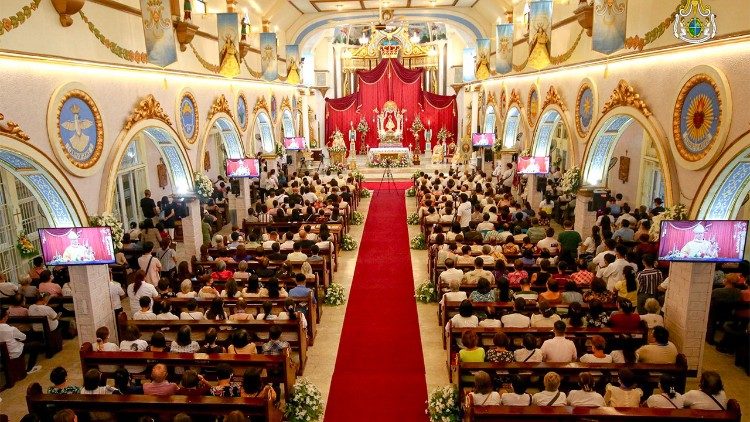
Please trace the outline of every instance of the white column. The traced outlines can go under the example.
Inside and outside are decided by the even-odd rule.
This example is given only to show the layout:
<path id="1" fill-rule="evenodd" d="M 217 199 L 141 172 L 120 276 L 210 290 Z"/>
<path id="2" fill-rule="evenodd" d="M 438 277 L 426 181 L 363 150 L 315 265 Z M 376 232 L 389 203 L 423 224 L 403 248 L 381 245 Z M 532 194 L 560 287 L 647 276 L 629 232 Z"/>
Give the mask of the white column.
<path id="1" fill-rule="evenodd" d="M 95 331 L 100 327 L 105 326 L 109 328 L 111 342 L 118 343 L 115 317 L 109 293 L 109 283 L 111 279 L 108 265 L 90 265 L 86 266 L 68 266 L 73 295 L 75 315 L 79 346 L 85 342 L 96 343 Z"/>
<path id="2" fill-rule="evenodd" d="M 308 98 L 311 93 L 309 90 L 304 90 L 301 96 L 302 120 L 303 131 L 302 135 L 306 140 L 306 141 L 309 146 L 310 140 L 309 113 L 309 98 Z"/>
<path id="3" fill-rule="evenodd" d="M 341 55 L 342 48 L 338 45 L 334 45 L 334 51 L 335 71 L 333 76 L 333 80 L 335 89 L 334 90 L 335 96 L 343 96 L 343 86 L 342 81 L 343 75 Z"/>
<path id="4" fill-rule="evenodd" d="M 251 205 L 252 202 L 251 197 L 251 191 L 252 193 L 251 184 L 252 184 L 251 179 L 245 178 L 240 179 L 240 195 L 235 198 L 235 205 L 237 220 L 237 225 L 241 227 L 242 225 L 242 221 L 248 217 L 248 209 Z M 235 196 L 231 195 L 233 197 Z"/>
<path id="5" fill-rule="evenodd" d="M 526 194 L 526 199 L 530 204 L 533 210 L 539 212 L 539 205 L 544 195 L 536 190 L 537 178 L 539 176 L 533 175 L 527 175 Z"/>
<path id="6" fill-rule="evenodd" d="M 665 326 L 670 334 L 670 339 L 677 347 L 680 352 L 686 355 L 689 369 L 700 372 L 705 344 L 705 339 L 715 265 L 711 263 L 695 263 L 674 262 L 670 263 L 669 279 L 669 286 L 664 306 L 665 320 Z"/>
<path id="7" fill-rule="evenodd" d="M 471 121 L 470 119 L 471 124 L 470 128 L 469 135 L 474 132 L 477 126 L 478 122 L 479 96 L 479 92 L 476 90 L 472 90 L 471 95 Z"/>
<path id="8" fill-rule="evenodd" d="M 183 239 L 185 259 L 189 261 L 189 259 L 192 255 L 199 256 L 200 254 L 200 247 L 203 243 L 201 214 L 200 205 L 198 199 L 194 198 L 195 199 L 186 199 L 187 206 L 189 215 L 181 220 L 183 233 Z"/>
<path id="9" fill-rule="evenodd" d="M 504 150 L 505 151 L 501 151 L 500 156 L 499 164 L 497 163 L 495 164 L 503 167 L 504 170 L 506 164 L 508 163 L 512 163 L 513 161 L 513 155 L 516 151 L 512 151 Z"/>
<path id="10" fill-rule="evenodd" d="M 596 211 L 588 211 L 588 204 L 593 200 L 593 190 L 589 188 L 578 190 L 576 197 L 574 229 L 583 235 L 591 232 L 591 228 L 596 224 Z"/>

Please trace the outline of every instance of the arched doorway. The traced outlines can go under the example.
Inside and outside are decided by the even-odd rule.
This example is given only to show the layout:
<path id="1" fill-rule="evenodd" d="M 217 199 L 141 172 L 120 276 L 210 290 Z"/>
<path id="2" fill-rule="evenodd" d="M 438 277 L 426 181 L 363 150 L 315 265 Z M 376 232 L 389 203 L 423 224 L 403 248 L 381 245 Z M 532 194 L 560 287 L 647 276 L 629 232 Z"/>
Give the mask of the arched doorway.
<path id="1" fill-rule="evenodd" d="M 534 135 L 531 152 L 532 156 L 539 157 L 550 156 L 550 163 L 552 167 L 560 168 L 563 172 L 570 166 L 575 164 L 576 155 L 574 149 L 575 145 L 572 141 L 568 125 L 563 118 L 561 111 L 554 107 L 549 107 L 542 113 Z"/>
<path id="2" fill-rule="evenodd" d="M 703 219 L 718 219 L 722 220 L 737 219 L 750 219 L 750 207 L 748 203 L 750 199 L 750 139 L 750 130 L 736 140 L 732 142 L 732 146 L 723 153 L 712 167 L 699 187 L 695 200 L 695 205 L 700 204 L 699 208 L 692 210 L 691 216 Z"/>
<path id="3" fill-rule="evenodd" d="M 496 128 L 497 116 L 494 104 L 488 104 L 485 111 L 484 122 L 482 133 L 495 133 Z"/>
<path id="4" fill-rule="evenodd" d="M 44 227 L 67 227 L 82 226 L 86 222 L 86 213 L 76 192 L 64 175 L 49 158 L 40 151 L 22 141 L 6 136 L 0 135 L 0 273 L 12 281 L 18 281 L 19 274 L 25 274 L 29 268 L 29 257 L 22 257 L 16 247 L 18 234 L 23 232 L 39 251 L 38 229 Z"/>
<path id="5" fill-rule="evenodd" d="M 505 121 L 502 140 L 502 148 L 507 150 L 512 149 L 519 149 L 523 144 L 522 140 L 523 132 L 521 132 L 522 126 L 522 117 L 520 109 L 516 106 L 511 106 L 508 111 Z"/>
<path id="6" fill-rule="evenodd" d="M 592 139 L 588 146 L 584 157 L 583 184 L 592 187 L 608 187 L 613 195 L 621 193 L 624 201 L 635 207 L 642 205 L 650 207 L 654 198 L 661 198 L 670 206 L 678 198 L 668 152 L 669 148 L 661 131 L 648 119 L 639 113 L 634 113 L 629 107 L 617 107 L 598 121 Z"/>
<path id="7" fill-rule="evenodd" d="M 260 110 L 256 115 L 254 121 L 252 133 L 252 143 L 254 152 L 266 155 L 271 155 L 275 154 L 276 149 L 273 126 L 269 114 L 266 110 Z"/>
<path id="8" fill-rule="evenodd" d="M 100 209 L 113 214 L 127 227 L 130 223 L 142 221 L 143 217 L 139 202 L 145 189 L 151 189 L 153 199 L 158 201 L 164 196 L 176 196 L 190 194 L 193 190 L 193 178 L 189 161 L 173 129 L 159 120 L 143 120 L 132 126 L 127 132 L 123 131 L 116 142 L 119 147 L 111 152 L 106 167 L 106 193 L 102 199 L 103 203 Z"/>
<path id="9" fill-rule="evenodd" d="M 201 171 L 207 173 L 208 177 L 214 180 L 220 175 L 226 175 L 225 163 L 227 158 L 235 159 L 245 157 L 245 149 L 241 141 L 240 133 L 230 116 L 223 113 L 218 113 L 210 119 L 208 127 L 209 129 L 199 148 L 198 163 L 197 168 Z"/>

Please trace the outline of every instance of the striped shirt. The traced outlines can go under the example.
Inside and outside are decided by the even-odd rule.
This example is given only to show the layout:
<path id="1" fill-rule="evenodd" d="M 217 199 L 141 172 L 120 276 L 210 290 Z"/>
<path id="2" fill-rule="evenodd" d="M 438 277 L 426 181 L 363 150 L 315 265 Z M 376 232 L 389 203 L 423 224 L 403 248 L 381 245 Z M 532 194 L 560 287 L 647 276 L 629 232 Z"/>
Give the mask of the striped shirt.
<path id="1" fill-rule="evenodd" d="M 641 294 L 656 295 L 659 284 L 663 281 L 662 272 L 654 268 L 647 268 L 642 271 L 638 273 L 637 277 L 638 289 L 638 293 Z"/>

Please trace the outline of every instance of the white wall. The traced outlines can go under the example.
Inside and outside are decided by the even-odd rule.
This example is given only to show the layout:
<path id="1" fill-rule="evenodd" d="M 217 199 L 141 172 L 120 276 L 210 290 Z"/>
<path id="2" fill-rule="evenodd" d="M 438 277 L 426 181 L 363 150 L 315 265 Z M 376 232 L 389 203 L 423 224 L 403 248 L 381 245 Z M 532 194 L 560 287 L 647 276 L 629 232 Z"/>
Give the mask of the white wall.
<path id="1" fill-rule="evenodd" d="M 637 122 L 633 122 L 623 133 L 620 139 L 615 146 L 612 156 L 617 158 L 618 162 L 608 173 L 607 185 L 611 190 L 613 195 L 621 193 L 625 202 L 631 204 L 631 207 L 639 205 L 637 196 L 640 183 L 639 179 L 644 135 L 643 129 Z M 619 177 L 620 159 L 623 155 L 630 158 L 630 165 L 627 183 L 622 182 Z"/>

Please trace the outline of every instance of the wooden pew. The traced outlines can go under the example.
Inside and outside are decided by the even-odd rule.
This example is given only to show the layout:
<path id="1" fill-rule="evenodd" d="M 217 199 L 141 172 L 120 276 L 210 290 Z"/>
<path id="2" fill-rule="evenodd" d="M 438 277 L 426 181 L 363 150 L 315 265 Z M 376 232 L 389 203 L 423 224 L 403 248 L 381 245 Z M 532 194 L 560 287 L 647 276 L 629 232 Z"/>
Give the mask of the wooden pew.
<path id="1" fill-rule="evenodd" d="M 310 347 L 314 344 L 314 339 L 317 333 L 317 326 L 320 322 L 322 309 L 311 297 L 305 298 L 292 298 L 296 303 L 302 304 L 305 309 L 304 313 L 308 324 L 308 334 Z M 245 298 L 247 308 L 253 309 L 256 315 L 262 311 L 263 303 L 268 302 L 273 304 L 273 310 L 278 310 L 284 306 L 285 298 L 274 299 L 268 298 Z M 192 300 L 188 298 L 172 298 L 166 299 L 173 309 L 173 313 L 178 314 Z M 230 315 L 233 314 L 238 300 L 234 298 L 224 298 L 224 306 L 228 311 Z M 213 299 L 205 299 L 195 298 L 199 309 L 207 310 Z M 157 298 L 156 301 L 164 300 Z"/>
<path id="2" fill-rule="evenodd" d="M 28 335 L 29 332 L 34 333 L 31 335 L 38 335 L 38 333 L 31 330 L 32 324 L 38 324 L 42 325 L 42 343 L 46 351 L 46 357 L 50 358 L 62 350 L 62 342 L 63 340 L 61 330 L 51 331 L 48 321 L 46 316 L 25 316 L 21 317 L 17 316 L 13 316 L 8 318 L 8 324 L 14 326 L 18 327 L 20 331 L 24 332 Z"/>
<path id="3" fill-rule="evenodd" d="M 129 324 L 135 325 L 145 337 L 149 338 L 154 332 L 161 331 L 166 335 L 168 344 L 182 325 L 189 325 L 195 338 L 202 338 L 208 329 L 213 328 L 217 330 L 218 334 L 217 342 L 225 347 L 229 345 L 229 338 L 235 329 L 245 329 L 251 336 L 255 335 L 263 341 L 267 340 L 270 327 L 275 325 L 282 330 L 282 339 L 289 342 L 292 352 L 297 354 L 299 359 L 298 375 L 303 375 L 307 357 L 307 336 L 300 319 L 296 320 L 246 321 L 241 322 L 201 320 L 197 321 L 181 320 L 160 321 L 156 320 L 129 320 L 126 312 L 121 312 L 117 319 L 118 338 L 122 338 L 125 327 Z M 295 338 L 289 339 L 285 338 L 285 334 L 290 335 Z M 260 343 L 255 345 L 260 347 Z"/>
<path id="4" fill-rule="evenodd" d="M 41 384 L 33 383 L 27 388 L 26 401 L 29 413 L 35 413 L 44 421 L 51 421 L 54 414 L 61 409 L 70 409 L 79 415 L 88 412 L 104 412 L 113 414 L 116 421 L 135 421 L 138 417 L 149 415 L 162 422 L 170 422 L 179 413 L 209 417 L 226 414 L 237 409 L 254 421 L 281 422 L 281 415 L 271 399 L 255 398 L 194 397 L 177 395 L 162 397 L 143 395 L 95 395 L 73 394 L 43 394 Z"/>
<path id="5" fill-rule="evenodd" d="M 651 421 L 692 422 L 697 420 L 716 421 L 728 421 L 739 422 L 741 418 L 741 410 L 738 402 L 734 399 L 729 399 L 726 411 L 719 411 L 683 409 L 664 409 L 640 407 L 636 408 L 589 407 L 554 406 L 477 406 L 470 404 L 464 419 L 467 422 L 531 421 L 558 421 L 562 422 L 585 421 L 597 421 L 601 422 L 643 420 Z"/>
<path id="6" fill-rule="evenodd" d="M 236 377 L 240 378 L 247 368 L 265 369 L 267 374 L 279 374 L 267 382 L 283 384 L 286 398 L 290 393 L 296 379 L 295 370 L 292 363 L 290 352 L 286 349 L 283 355 L 274 356 L 266 355 L 248 355 L 220 353 L 214 354 L 192 353 L 152 352 L 95 352 L 90 342 L 85 342 L 81 347 L 79 353 L 81 364 L 82 373 L 86 373 L 88 369 L 99 369 L 100 365 L 115 367 L 123 365 L 144 366 L 150 366 L 160 363 L 165 364 L 169 369 L 178 366 L 206 369 L 204 368 L 215 369 L 218 364 L 225 363 L 232 367 Z M 114 374 L 103 372 L 104 378 L 112 378 Z"/>
<path id="7" fill-rule="evenodd" d="M 0 390 L 1 391 L 13 387 L 15 383 L 26 378 L 26 364 L 24 354 L 15 359 L 11 359 L 9 353 L 6 342 L 0 342 L 0 364 L 2 367 L 5 383 Z"/>
<path id="8" fill-rule="evenodd" d="M 687 361 L 684 355 L 680 353 L 675 364 L 651 364 L 643 363 L 627 364 L 605 363 L 589 363 L 573 362 L 569 363 L 537 362 L 491 363 L 490 362 L 472 363 L 460 362 L 456 354 L 451 367 L 451 382 L 458 386 L 459 394 L 464 393 L 465 389 L 473 386 L 473 380 L 469 380 L 463 378 L 481 370 L 493 375 L 499 371 L 502 374 L 514 374 L 534 377 L 538 377 L 540 384 L 546 373 L 554 371 L 569 385 L 574 385 L 578 380 L 578 375 L 582 372 L 591 372 L 595 379 L 607 376 L 614 381 L 620 369 L 628 368 L 633 372 L 641 387 L 646 393 L 650 390 L 647 386 L 657 386 L 661 374 L 670 374 L 676 379 L 676 391 L 684 393 L 687 374 Z"/>
<path id="9" fill-rule="evenodd" d="M 506 327 L 500 328 L 481 327 L 471 328 L 456 328 L 450 327 L 450 334 L 448 354 L 457 353 L 459 349 L 457 343 L 463 332 L 470 330 L 477 334 L 479 345 L 492 346 L 492 339 L 496 333 L 503 332 L 508 336 L 511 342 L 511 348 L 515 349 L 514 345 L 519 344 L 525 334 L 533 334 L 540 342 L 555 336 L 552 328 L 541 327 L 515 328 Z M 566 329 L 566 337 L 574 342 L 579 356 L 585 354 L 587 350 L 586 346 L 589 339 L 596 335 L 603 336 L 609 345 L 614 340 L 624 335 L 630 335 L 636 341 L 646 344 L 648 329 L 644 322 L 639 330 L 630 330 L 611 328 L 586 327 L 582 328 L 570 327 Z"/>
<path id="10" fill-rule="evenodd" d="M 336 254 L 329 249 L 324 249 L 319 251 L 319 255 L 325 260 L 321 262 L 312 262 L 308 261 L 312 268 L 314 273 L 320 272 L 321 279 L 329 279 L 328 275 L 320 271 L 325 271 L 330 274 L 336 271 Z M 270 255 L 272 251 L 260 248 L 252 250 L 248 250 L 248 254 L 255 257 Z M 221 256 L 222 250 L 214 248 L 208 248 L 208 255 L 215 259 Z M 260 268 L 260 263 L 255 260 L 248 261 L 248 269 Z M 278 262 L 271 261 L 268 266 L 275 267 L 280 266 L 284 261 Z M 238 263 L 227 262 L 228 269 L 236 269 Z M 310 256 L 312 253 L 310 248 L 305 248 L 300 251 Z M 213 262 L 211 261 L 203 261 L 206 262 Z"/>

